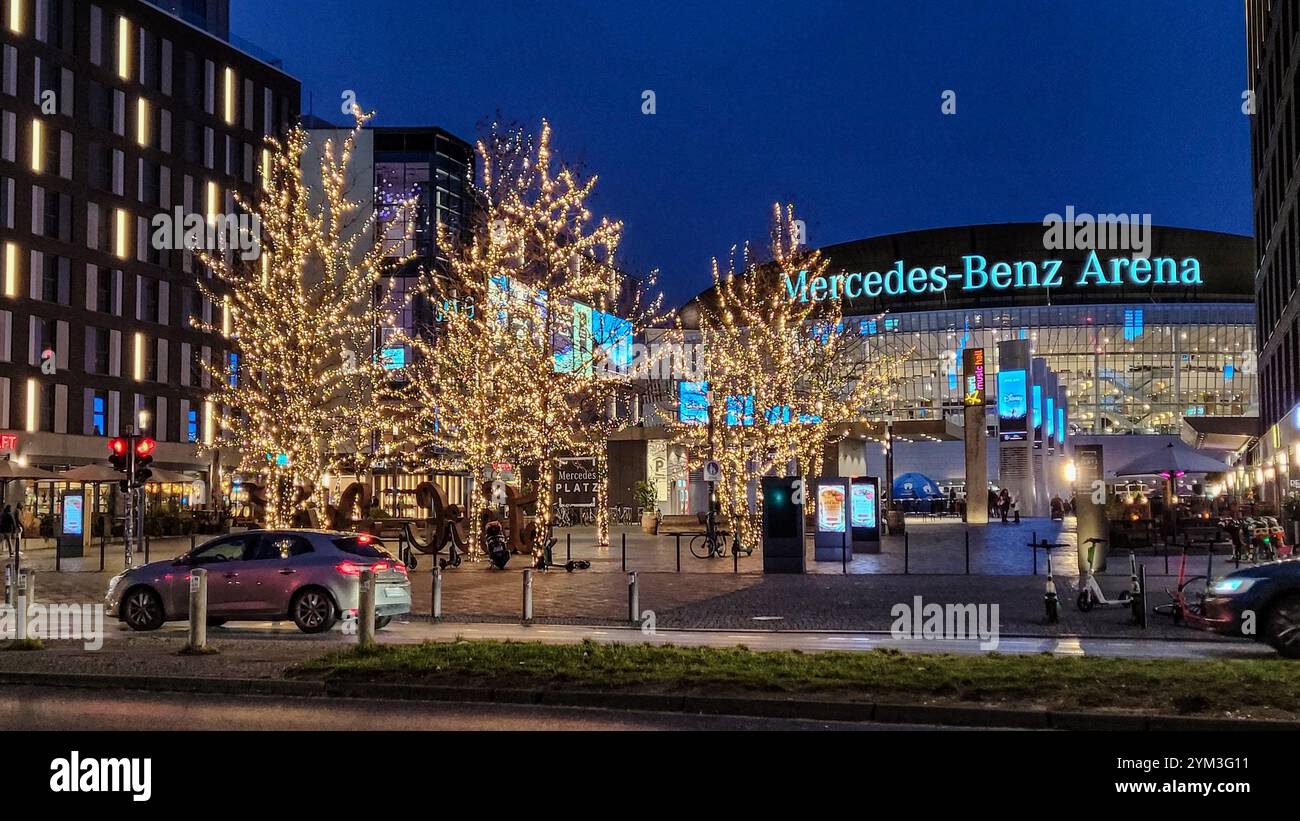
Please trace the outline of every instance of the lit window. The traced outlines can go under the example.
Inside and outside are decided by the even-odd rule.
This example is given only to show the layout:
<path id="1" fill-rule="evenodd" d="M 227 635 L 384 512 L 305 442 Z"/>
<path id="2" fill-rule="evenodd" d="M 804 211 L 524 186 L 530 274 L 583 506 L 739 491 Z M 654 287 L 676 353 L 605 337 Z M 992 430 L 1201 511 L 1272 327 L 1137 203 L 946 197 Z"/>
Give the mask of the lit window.
<path id="1" fill-rule="evenodd" d="M 233 124 L 235 120 L 235 75 L 233 69 L 226 67 L 224 73 L 224 91 L 223 95 L 224 113 L 224 119 L 229 124 Z"/>
<path id="2" fill-rule="evenodd" d="M 38 411 L 39 385 L 37 380 L 33 378 L 29 378 L 27 382 L 26 397 L 26 431 L 35 433 L 38 429 Z"/>
<path id="3" fill-rule="evenodd" d="M 115 209 L 114 217 L 115 231 L 115 253 L 118 258 L 125 260 L 128 256 L 127 229 L 127 212 L 122 209 Z"/>
<path id="4" fill-rule="evenodd" d="M 4 269 L 4 296 L 15 299 L 18 295 L 18 246 L 12 242 L 5 242 Z"/>
<path id="5" fill-rule="evenodd" d="M 38 119 L 33 119 L 32 123 L 31 140 L 31 167 L 34 172 L 39 173 L 43 172 L 44 160 L 44 137 L 43 122 Z"/>
<path id="6" fill-rule="evenodd" d="M 22 13 L 24 0 L 9 0 L 9 30 L 16 34 L 22 34 Z"/>
<path id="7" fill-rule="evenodd" d="M 144 98 L 139 98 L 137 102 L 137 141 L 140 146 L 145 147 L 149 146 L 149 107 L 148 100 Z"/>
<path id="8" fill-rule="evenodd" d="M 133 367 L 133 376 L 136 381 L 143 381 L 145 377 L 145 346 L 147 341 L 144 333 L 136 332 L 134 336 Z"/>
<path id="9" fill-rule="evenodd" d="M 123 79 L 130 79 L 130 62 L 129 21 L 124 17 L 118 16 L 117 50 L 117 68 L 119 77 Z"/>

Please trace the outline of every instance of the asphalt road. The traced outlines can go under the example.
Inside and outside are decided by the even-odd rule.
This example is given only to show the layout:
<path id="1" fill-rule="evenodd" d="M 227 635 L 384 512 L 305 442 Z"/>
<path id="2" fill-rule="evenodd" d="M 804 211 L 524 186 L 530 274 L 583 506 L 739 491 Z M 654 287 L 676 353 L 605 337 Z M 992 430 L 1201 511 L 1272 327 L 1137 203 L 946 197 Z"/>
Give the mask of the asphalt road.
<path id="1" fill-rule="evenodd" d="M 886 647 L 913 653 L 975 653 L 990 652 L 1036 654 L 1045 652 L 1068 656 L 1097 656 L 1123 658 L 1178 658 L 1198 660 L 1273 656 L 1271 647 L 1245 640 L 1222 641 L 1116 638 L 1000 637 L 995 647 L 976 639 L 945 640 L 893 638 L 889 633 L 709 630 L 658 630 L 650 634 L 635 628 L 586 625 L 483 623 L 438 623 L 416 620 L 407 622 L 396 621 L 377 635 L 382 643 L 416 643 L 427 640 L 486 639 L 575 643 L 587 638 L 603 642 L 664 644 L 695 646 L 729 647 L 743 644 L 753 650 L 868 651 Z M 346 635 L 337 627 L 326 635 L 307 636 L 288 622 L 237 622 L 209 630 L 209 637 L 320 642 L 334 644 L 355 642 L 355 636 Z M 109 640 L 142 637 L 110 621 L 104 637 Z M 185 623 L 170 624 L 156 634 L 177 637 L 185 635 Z"/>
<path id="2" fill-rule="evenodd" d="M 698 715 L 540 706 L 516 707 L 512 705 L 402 702 L 338 699 L 329 700 L 199 694 L 112 692 L 66 688 L 8 687 L 0 697 L 0 730 L 81 731 L 192 730 L 379 730 L 462 731 L 519 730 L 542 731 L 709 730 L 904 730 L 949 729 L 922 725 L 884 724 Z"/>

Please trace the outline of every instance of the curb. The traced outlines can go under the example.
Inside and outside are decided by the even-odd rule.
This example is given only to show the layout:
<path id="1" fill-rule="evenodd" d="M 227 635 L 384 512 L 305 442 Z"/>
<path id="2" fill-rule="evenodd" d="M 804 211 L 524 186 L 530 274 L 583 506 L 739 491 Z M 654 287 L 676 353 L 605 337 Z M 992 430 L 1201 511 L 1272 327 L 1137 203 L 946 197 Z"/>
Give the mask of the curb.
<path id="1" fill-rule="evenodd" d="M 1300 721 L 1105 714 L 1070 711 L 1023 710 L 979 707 L 707 696 L 486 688 L 335 680 L 301 681 L 297 680 L 31 672 L 0 672 L 0 685 L 29 686 L 312 698 L 398 699 L 414 701 L 532 705 L 828 721 L 926 724 L 957 727 L 1113 731 L 1300 731 Z"/>

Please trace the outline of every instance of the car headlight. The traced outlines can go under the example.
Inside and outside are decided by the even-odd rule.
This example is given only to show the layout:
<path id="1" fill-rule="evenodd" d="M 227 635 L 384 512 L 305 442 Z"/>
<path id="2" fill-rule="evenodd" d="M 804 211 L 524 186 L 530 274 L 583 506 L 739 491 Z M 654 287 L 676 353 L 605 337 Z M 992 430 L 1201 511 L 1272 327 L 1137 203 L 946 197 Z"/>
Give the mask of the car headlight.
<path id="1" fill-rule="evenodd" d="M 119 573 L 110 579 L 108 584 L 107 595 L 111 596 L 117 586 L 125 574 L 123 573 Z"/>
<path id="2" fill-rule="evenodd" d="M 1253 578 L 1243 577 L 1232 577 L 1219 580 L 1213 585 L 1212 592 L 1217 595 L 1224 596 L 1238 595 L 1245 592 L 1258 580 Z"/>

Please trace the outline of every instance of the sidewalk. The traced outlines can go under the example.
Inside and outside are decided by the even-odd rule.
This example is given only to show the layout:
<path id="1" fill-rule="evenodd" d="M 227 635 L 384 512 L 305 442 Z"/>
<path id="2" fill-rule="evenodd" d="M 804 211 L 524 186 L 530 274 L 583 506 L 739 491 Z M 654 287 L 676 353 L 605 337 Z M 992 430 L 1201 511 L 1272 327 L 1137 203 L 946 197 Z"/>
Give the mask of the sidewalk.
<path id="1" fill-rule="evenodd" d="M 1047 625 L 1044 614 L 1045 557 L 1026 546 L 1032 537 L 1073 545 L 1072 523 L 1026 520 L 1020 524 L 971 528 L 971 575 L 965 575 L 966 527 L 960 523 L 909 522 L 910 537 L 887 539 L 882 554 L 854 556 L 844 576 L 840 562 L 809 562 L 807 575 L 762 575 L 760 555 L 739 559 L 740 574 L 733 574 L 731 559 L 696 559 L 686 550 L 690 537 L 683 537 L 682 573 L 676 572 L 676 539 L 646 535 L 630 527 L 615 531 L 611 548 L 596 547 L 592 528 L 561 531 L 555 559 L 563 562 L 567 554 L 593 562 L 590 570 L 567 573 L 561 570 L 534 573 L 534 615 L 539 624 L 627 624 L 627 583 L 623 568 L 623 534 L 627 534 L 626 567 L 639 573 L 641 611 L 652 611 L 660 629 L 888 631 L 895 619 L 890 612 L 897 603 L 912 606 L 917 595 L 927 604 L 998 604 L 1002 633 L 1037 636 L 1153 637 L 1199 641 L 1228 641 L 1174 624 L 1152 613 L 1147 630 L 1132 627 L 1127 609 L 1100 609 L 1086 615 L 1076 610 L 1077 560 L 1073 546 L 1051 551 L 1062 615 L 1059 625 Z M 529 565 L 528 556 L 514 556 L 504 572 L 484 562 L 467 562 L 443 572 L 443 616 L 447 621 L 511 623 L 521 620 L 522 570 Z M 98 572 L 99 552 L 80 560 L 64 560 L 64 572 L 54 573 L 53 549 L 27 544 L 25 566 L 37 569 L 37 600 L 51 602 L 100 602 L 110 577 L 123 566 L 120 543 L 105 551 L 105 573 Z M 1169 559 L 1170 576 L 1165 575 L 1165 556 L 1143 557 L 1148 573 L 1149 603 L 1163 602 L 1174 585 L 1178 558 Z M 428 617 L 432 600 L 431 556 L 417 555 L 418 569 L 411 573 L 414 615 Z M 1128 588 L 1128 557 L 1114 557 L 1101 583 L 1110 594 Z M 188 550 L 189 538 L 154 541 L 149 554 L 156 561 Z M 1190 572 L 1205 572 L 1206 556 L 1189 559 Z M 1224 557 L 1215 556 L 1216 575 L 1233 568 Z M 1038 576 L 1033 575 L 1033 553 L 1039 554 Z"/>

